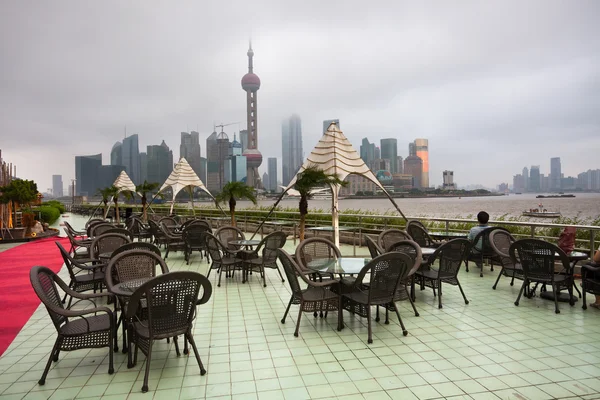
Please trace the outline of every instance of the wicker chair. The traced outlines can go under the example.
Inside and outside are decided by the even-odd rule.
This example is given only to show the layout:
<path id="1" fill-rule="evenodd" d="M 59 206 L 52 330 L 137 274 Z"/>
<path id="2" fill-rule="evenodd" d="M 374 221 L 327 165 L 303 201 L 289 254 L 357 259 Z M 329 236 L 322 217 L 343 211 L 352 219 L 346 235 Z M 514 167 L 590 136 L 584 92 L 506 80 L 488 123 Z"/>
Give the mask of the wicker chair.
<path id="1" fill-rule="evenodd" d="M 106 265 L 102 264 L 91 264 L 91 259 L 86 262 L 81 262 L 85 260 L 74 259 L 57 240 L 55 243 L 59 249 L 70 277 L 69 288 L 78 293 L 90 290 L 96 291 L 97 290 L 101 290 L 105 280 L 105 276 L 103 270 Z M 63 304 L 66 300 L 67 294 L 66 293 L 63 299 Z M 70 302 L 67 306 L 70 307 Z"/>
<path id="2" fill-rule="evenodd" d="M 101 224 L 96 224 L 91 227 L 90 230 L 90 236 L 88 237 L 92 238 L 92 239 L 101 235 L 107 231 L 115 228 L 113 224 L 107 223 L 99 223 Z"/>
<path id="3" fill-rule="evenodd" d="M 108 223 L 106 220 L 102 219 L 90 219 L 85 225 L 86 235 L 89 237 L 91 237 L 91 230 L 95 225 Z"/>
<path id="4" fill-rule="evenodd" d="M 195 219 L 190 219 L 186 221 L 182 224 L 180 229 L 181 231 L 185 230 L 186 227 L 193 224 L 194 225 L 199 225 L 204 226 L 211 230 L 212 231 L 211 225 L 210 224 L 207 220 L 194 218 Z"/>
<path id="5" fill-rule="evenodd" d="M 160 227 L 162 223 L 165 226 L 169 232 L 174 233 L 176 229 L 179 225 L 175 217 L 169 216 L 168 216 L 160 219 L 159 218 L 158 224 Z"/>
<path id="6" fill-rule="evenodd" d="M 152 220 L 148 220 L 149 231 L 153 238 L 152 243 L 158 246 L 165 245 L 167 245 L 166 244 L 168 240 L 160 227 L 156 222 Z"/>
<path id="7" fill-rule="evenodd" d="M 475 262 L 477 266 L 481 269 L 480 273 L 480 277 L 483 277 L 483 268 L 484 260 L 488 260 L 490 264 L 492 273 L 494 270 L 494 261 L 501 263 L 496 253 L 490 244 L 490 234 L 495 231 L 500 230 L 508 232 L 505 228 L 499 227 L 489 227 L 479 232 L 473 239 L 471 249 L 465 262 L 467 272 L 470 270 L 468 265 L 470 260 Z M 480 248 L 476 247 L 480 242 L 481 244 Z"/>
<path id="8" fill-rule="evenodd" d="M 138 241 L 144 240 L 152 238 L 152 235 L 147 225 L 145 225 L 141 219 L 137 217 L 132 217 L 128 223 L 127 228 Z"/>
<path id="9" fill-rule="evenodd" d="M 461 265 L 465 259 L 470 249 L 471 243 L 466 239 L 455 239 L 445 243 L 436 250 L 427 260 L 425 265 L 415 273 L 415 278 L 420 278 L 422 286 L 432 287 L 435 296 L 438 289 L 438 307 L 442 309 L 442 283 L 458 286 L 465 302 L 465 304 L 469 304 L 457 276 Z M 434 268 L 434 263 L 437 259 L 439 262 L 437 268 Z"/>
<path id="10" fill-rule="evenodd" d="M 343 290 L 342 298 L 343 308 L 367 318 L 368 328 L 368 344 L 372 343 L 371 310 L 371 306 L 385 306 L 389 303 L 392 307 L 386 307 L 386 324 L 389 324 L 389 309 L 393 309 L 396 313 L 404 336 L 408 334 L 406 330 L 394 301 L 395 296 L 400 282 L 405 280 L 409 271 L 413 266 L 413 262 L 407 254 L 393 251 L 376 257 L 365 266 L 358 275 L 356 280 L 352 288 Z M 363 283 L 368 272 L 370 275 L 369 282 Z"/>
<path id="11" fill-rule="evenodd" d="M 302 241 L 298 246 L 295 253 L 296 261 L 304 271 L 308 270 L 307 264 L 313 260 L 324 259 L 336 259 L 341 257 L 340 251 L 332 242 L 327 239 L 318 237 L 314 237 Z"/>
<path id="12" fill-rule="evenodd" d="M 105 347 L 109 347 L 109 362 L 108 373 L 112 375 L 114 371 L 113 358 L 113 346 L 117 350 L 115 319 L 115 314 L 108 307 L 97 307 L 93 300 L 102 297 L 112 297 L 110 293 L 96 294 L 82 294 L 74 291 L 52 271 L 48 267 L 34 266 L 30 272 L 30 280 L 34 291 L 46 308 L 57 331 L 58 335 L 41 378 L 37 383 L 44 385 L 52 361 L 58 361 L 60 351 L 66 351 Z M 82 309 L 78 310 L 64 307 L 59 294 L 57 286 L 69 296 L 76 299 L 77 303 L 87 300 L 92 304 L 93 308 Z"/>
<path id="13" fill-rule="evenodd" d="M 66 229 L 71 232 L 71 233 L 75 238 L 79 237 L 83 239 L 87 234 L 88 233 L 84 230 L 85 231 L 78 231 L 73 228 L 67 221 L 64 221 L 64 223 L 65 229 Z"/>
<path id="14" fill-rule="evenodd" d="M 206 242 L 208 251 L 212 262 L 208 272 L 207 277 L 210 275 L 211 270 L 216 269 L 219 274 L 218 285 L 219 288 L 221 285 L 221 279 L 223 271 L 225 270 L 226 276 L 233 275 L 233 273 L 236 269 L 243 270 L 243 261 L 240 259 L 230 254 L 224 244 L 216 237 L 210 233 L 206 233 Z"/>
<path id="15" fill-rule="evenodd" d="M 232 226 L 225 226 L 216 230 L 214 235 L 224 244 L 229 253 L 233 254 L 237 254 L 239 251 L 239 247 L 232 244 L 229 242 L 240 240 L 245 240 L 245 236 L 243 232 L 239 228 Z"/>
<path id="16" fill-rule="evenodd" d="M 384 253 L 384 251 L 377 243 L 377 242 L 367 235 L 363 235 L 368 248 L 371 258 L 374 258 Z"/>
<path id="17" fill-rule="evenodd" d="M 132 243 L 127 243 L 114 250 L 111 256 L 111 259 L 121 253 L 131 250 L 144 250 L 152 252 L 158 256 L 158 257 L 162 257 L 160 249 L 155 245 L 145 242 L 130 242 Z"/>
<path id="18" fill-rule="evenodd" d="M 129 344 L 136 342 L 133 365 L 137 363 L 138 350 L 141 349 L 147 358 L 142 392 L 148 392 L 148 380 L 152 355 L 152 345 L 155 340 L 174 338 L 177 356 L 180 355 L 177 339 L 177 335 L 182 335 L 191 345 L 200 369 L 200 374 L 205 375 L 206 371 L 203 365 L 192 334 L 194 320 L 196 316 L 196 305 L 207 302 L 212 293 L 212 287 L 210 281 L 199 273 L 188 271 L 179 271 L 165 274 L 157 277 L 145 283 L 133 293 L 126 315 L 127 319 L 133 322 L 128 325 Z M 141 308 L 141 299 L 145 300 L 146 306 L 142 311 Z M 203 295 L 199 301 L 199 294 L 202 289 Z M 131 351 L 128 356 L 131 362 Z"/>
<path id="19" fill-rule="evenodd" d="M 567 288 L 570 298 L 570 305 L 573 306 L 574 302 L 572 294 L 573 288 L 573 277 L 570 263 L 567 255 L 556 245 L 537 239 L 524 239 L 514 242 L 509 249 L 509 254 L 514 265 L 519 260 L 523 270 L 524 280 L 515 305 L 518 306 L 521 297 L 525 288 L 529 286 L 533 282 L 551 286 L 554 292 L 555 313 L 560 313 L 558 306 L 558 291 L 562 288 Z M 564 270 L 560 273 L 555 273 L 555 262 L 562 266 Z M 527 297 L 533 297 L 533 291 L 530 291 Z"/>
<path id="20" fill-rule="evenodd" d="M 127 229 L 123 228 L 114 228 L 107 230 L 102 234 L 113 233 L 117 233 L 126 236 L 132 241 L 134 240 L 134 236 L 133 236 L 132 232 Z"/>
<path id="21" fill-rule="evenodd" d="M 287 235 L 282 232 L 273 232 L 266 236 L 257 247 L 256 250 L 250 253 L 246 256 L 244 261 L 245 267 L 246 280 L 248 280 L 248 271 L 258 271 L 262 275 L 264 287 L 266 287 L 266 279 L 264 269 L 267 268 L 276 269 L 278 272 L 282 281 L 285 282 L 285 281 L 277 264 L 277 249 L 283 248 L 287 239 Z"/>
<path id="22" fill-rule="evenodd" d="M 152 278 L 157 276 L 157 266 L 162 274 L 169 272 L 168 268 L 161 256 L 154 251 L 134 249 L 130 250 L 124 251 L 112 256 L 109 263 L 105 274 L 106 284 L 109 292 L 117 283 Z M 121 308 L 123 311 L 120 315 L 118 323 L 123 323 L 123 353 L 127 353 L 127 321 L 122 313 L 126 311 L 129 301 L 129 297 L 118 297 Z"/>
<path id="23" fill-rule="evenodd" d="M 181 234 L 175 233 L 171 230 L 169 226 L 166 225 L 162 222 L 160 222 L 159 225 L 165 239 L 166 248 L 166 252 L 164 258 L 167 259 L 170 251 L 185 251 L 185 244 Z"/>
<path id="24" fill-rule="evenodd" d="M 379 234 L 377 242 L 380 248 L 384 250 L 388 249 L 390 245 L 397 242 L 401 240 L 412 240 L 412 238 L 405 232 L 401 230 L 393 228 L 394 229 L 389 229 L 385 230 Z"/>
<path id="25" fill-rule="evenodd" d="M 92 243 L 92 239 L 84 239 L 80 240 L 76 239 L 72 232 L 68 229 L 64 228 L 65 233 L 66 233 L 70 243 L 69 253 L 72 253 L 74 259 L 84 259 L 89 260 L 91 256 L 90 255 L 90 248 Z"/>
<path id="26" fill-rule="evenodd" d="M 287 252 L 282 249 L 278 249 L 277 253 L 286 275 L 292 292 L 291 297 L 283 317 L 280 323 L 284 324 L 292 304 L 300 305 L 294 337 L 298 337 L 299 328 L 303 312 L 312 312 L 316 318 L 317 311 L 338 311 L 338 332 L 342 327 L 342 319 L 340 295 L 330 290 L 332 286 L 338 284 L 340 280 L 334 279 L 323 282 L 317 282 L 307 279 L 305 275 L 298 265 Z M 309 286 L 305 289 L 302 289 L 298 280 L 298 275 Z"/>
<path id="27" fill-rule="evenodd" d="M 117 233 L 107 233 L 97 237 L 92 241 L 92 245 L 90 249 L 90 255 L 93 260 L 101 261 L 100 255 L 105 254 L 110 254 L 124 244 L 131 243 L 131 239 L 127 236 Z"/>
<path id="28" fill-rule="evenodd" d="M 492 288 L 495 290 L 499 281 L 502 276 L 509 276 L 512 278 L 509 286 L 513 286 L 515 278 L 523 280 L 523 272 L 521 263 L 513 264 L 509 254 L 509 248 L 516 240 L 510 233 L 503 229 L 499 229 L 491 232 L 489 236 L 489 243 L 493 251 L 495 252 L 497 260 L 499 261 L 502 268 Z"/>
<path id="29" fill-rule="evenodd" d="M 190 258 L 193 251 L 203 252 L 208 261 L 208 255 L 206 241 L 206 233 L 212 233 L 212 230 L 200 221 L 196 221 L 192 220 L 192 223 L 185 225 L 183 231 L 182 238 L 184 245 L 184 252 L 186 263 L 189 265 Z"/>
<path id="30" fill-rule="evenodd" d="M 583 295 L 583 303 L 582 307 L 585 311 L 587 308 L 586 293 L 589 293 L 593 295 L 600 295 L 600 264 L 590 263 L 581 267 L 582 283 L 581 283 Z"/>
<path id="31" fill-rule="evenodd" d="M 406 230 L 410 237 L 417 243 L 422 247 L 434 248 L 441 247 L 442 243 L 436 241 L 432 238 L 424 227 L 419 223 L 408 223 Z"/>
<path id="32" fill-rule="evenodd" d="M 399 282 L 394 298 L 394 302 L 409 300 L 413 309 L 415 316 L 419 316 L 419 314 L 414 303 L 413 297 L 409 292 L 407 287 L 412 286 L 412 282 L 414 278 L 414 274 L 422 267 L 423 259 L 420 246 L 415 242 L 411 240 L 401 240 L 392 244 L 387 248 L 387 252 L 400 252 L 409 256 L 412 262 L 411 267 L 405 279 Z M 392 311 L 396 311 L 393 308 L 393 303 L 389 303 L 384 306 Z M 377 308 L 377 316 L 376 321 L 379 321 L 379 308 Z"/>

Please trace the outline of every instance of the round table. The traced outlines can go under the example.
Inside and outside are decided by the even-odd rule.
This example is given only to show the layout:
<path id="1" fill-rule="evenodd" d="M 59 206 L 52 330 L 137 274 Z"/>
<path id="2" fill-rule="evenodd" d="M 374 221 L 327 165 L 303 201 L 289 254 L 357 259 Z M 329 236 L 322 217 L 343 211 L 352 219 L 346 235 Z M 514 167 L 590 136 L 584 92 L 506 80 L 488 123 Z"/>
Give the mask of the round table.
<path id="1" fill-rule="evenodd" d="M 372 260 L 369 258 L 360 258 L 343 257 L 335 259 L 319 259 L 313 260 L 307 263 L 307 268 L 316 272 L 342 275 L 345 274 L 358 274 L 362 269 L 366 265 Z"/>
<path id="2" fill-rule="evenodd" d="M 152 279 L 152 277 L 146 277 L 144 278 L 140 278 L 118 283 L 111 287 L 109 291 L 117 296 L 129 297 L 140 287 L 145 283 Z"/>
<path id="3" fill-rule="evenodd" d="M 234 246 L 250 248 L 256 246 L 262 242 L 259 240 L 233 240 L 228 242 L 230 244 L 234 245 Z"/>

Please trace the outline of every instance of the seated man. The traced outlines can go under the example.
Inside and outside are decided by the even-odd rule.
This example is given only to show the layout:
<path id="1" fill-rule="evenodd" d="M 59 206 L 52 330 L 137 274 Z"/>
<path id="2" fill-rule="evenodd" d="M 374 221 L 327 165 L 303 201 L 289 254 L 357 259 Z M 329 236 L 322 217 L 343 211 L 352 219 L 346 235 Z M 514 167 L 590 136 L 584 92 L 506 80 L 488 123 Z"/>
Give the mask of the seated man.
<path id="1" fill-rule="evenodd" d="M 479 233 L 490 226 L 487 224 L 489 220 L 489 214 L 484 211 L 480 211 L 477 216 L 478 223 L 480 224 L 470 229 L 467 239 L 472 242 Z M 474 246 L 476 250 L 482 251 L 481 245 L 482 247 L 481 241 L 478 241 Z"/>

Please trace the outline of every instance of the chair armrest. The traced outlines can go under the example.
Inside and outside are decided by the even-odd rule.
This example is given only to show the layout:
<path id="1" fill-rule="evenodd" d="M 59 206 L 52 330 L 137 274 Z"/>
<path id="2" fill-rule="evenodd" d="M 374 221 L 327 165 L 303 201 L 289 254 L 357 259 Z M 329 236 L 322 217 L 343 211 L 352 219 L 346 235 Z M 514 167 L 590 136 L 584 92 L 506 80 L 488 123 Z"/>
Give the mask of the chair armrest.
<path id="1" fill-rule="evenodd" d="M 308 280 L 307 282 L 309 286 L 318 287 L 323 287 L 330 286 L 334 284 L 340 283 L 342 281 L 338 278 L 334 278 L 325 282 L 317 282 Z"/>
<path id="2" fill-rule="evenodd" d="M 106 307 L 100 306 L 102 307 L 97 307 L 89 309 L 78 310 L 64 309 L 58 309 L 57 313 L 67 317 L 81 317 L 86 315 L 101 312 L 106 312 L 109 316 L 113 317 L 113 311 Z"/>
<path id="3" fill-rule="evenodd" d="M 581 266 L 582 273 L 584 270 L 588 273 L 596 273 L 600 272 L 600 264 L 599 264 L 592 263 Z"/>

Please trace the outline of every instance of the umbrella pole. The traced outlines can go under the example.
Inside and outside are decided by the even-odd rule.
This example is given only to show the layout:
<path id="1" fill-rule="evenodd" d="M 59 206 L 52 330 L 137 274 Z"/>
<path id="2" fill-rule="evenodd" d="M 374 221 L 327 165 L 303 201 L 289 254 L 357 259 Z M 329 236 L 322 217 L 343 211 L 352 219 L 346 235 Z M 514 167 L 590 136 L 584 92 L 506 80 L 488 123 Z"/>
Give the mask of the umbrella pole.
<path id="1" fill-rule="evenodd" d="M 259 225 L 257 229 L 253 234 L 250 239 L 251 241 L 254 237 L 260 230 L 264 224 L 266 220 L 270 219 L 269 218 L 272 214 L 274 210 L 280 202 L 285 194 L 287 193 L 287 190 L 285 190 L 278 199 L 271 209 L 268 214 L 265 218 Z"/>
<path id="2" fill-rule="evenodd" d="M 339 249 L 340 244 L 339 231 L 339 220 L 338 203 L 337 199 L 338 195 L 336 188 L 331 187 L 332 195 L 332 222 L 334 241 L 335 246 Z"/>
<path id="3" fill-rule="evenodd" d="M 405 220 L 406 221 L 408 221 L 407 217 L 404 214 L 396 203 L 386 190 L 384 190 L 384 192 L 388 198 L 392 203 L 395 207 L 396 209 Z"/>

